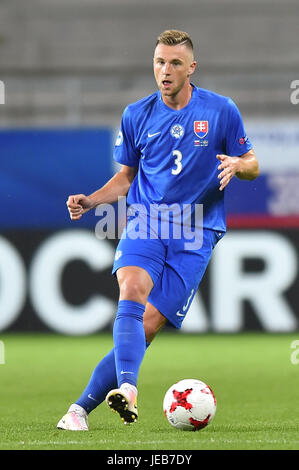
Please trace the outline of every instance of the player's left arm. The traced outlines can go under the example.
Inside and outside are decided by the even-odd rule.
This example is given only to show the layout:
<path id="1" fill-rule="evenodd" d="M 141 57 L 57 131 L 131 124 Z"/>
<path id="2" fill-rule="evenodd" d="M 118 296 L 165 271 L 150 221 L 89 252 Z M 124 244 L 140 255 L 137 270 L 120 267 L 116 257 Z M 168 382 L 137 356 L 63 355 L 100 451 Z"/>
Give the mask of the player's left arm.
<path id="1" fill-rule="evenodd" d="M 230 156 L 223 154 L 219 154 L 215 157 L 221 162 L 217 169 L 220 170 L 218 177 L 220 181 L 220 185 L 219 190 L 222 191 L 228 184 L 233 177 L 236 176 L 240 179 L 247 180 L 254 180 L 259 174 L 259 165 L 253 148 L 246 153 L 238 157 L 234 156 Z"/>

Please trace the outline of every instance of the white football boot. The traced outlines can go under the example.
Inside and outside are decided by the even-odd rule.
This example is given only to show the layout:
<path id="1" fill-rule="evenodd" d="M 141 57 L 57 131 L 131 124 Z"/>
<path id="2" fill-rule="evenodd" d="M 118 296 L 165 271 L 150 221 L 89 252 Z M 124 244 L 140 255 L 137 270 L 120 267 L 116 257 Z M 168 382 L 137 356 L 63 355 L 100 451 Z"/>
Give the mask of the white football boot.
<path id="1" fill-rule="evenodd" d="M 70 406 L 68 411 L 60 420 L 57 425 L 58 429 L 74 431 L 88 431 L 88 415 L 86 411 L 80 405 L 74 404 Z"/>
<path id="2" fill-rule="evenodd" d="M 137 403 L 137 388 L 129 384 L 123 384 L 120 388 L 112 390 L 107 394 L 106 398 L 106 402 L 111 409 L 115 412 L 119 414 L 124 424 L 132 423 L 137 421 L 138 416 Z"/>

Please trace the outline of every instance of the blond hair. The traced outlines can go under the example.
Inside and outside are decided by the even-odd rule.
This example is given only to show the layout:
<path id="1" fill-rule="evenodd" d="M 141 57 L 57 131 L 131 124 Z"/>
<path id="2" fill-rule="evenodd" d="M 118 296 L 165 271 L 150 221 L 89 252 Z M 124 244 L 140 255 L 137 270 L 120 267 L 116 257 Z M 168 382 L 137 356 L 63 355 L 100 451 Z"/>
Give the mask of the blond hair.
<path id="1" fill-rule="evenodd" d="M 166 30 L 158 36 L 156 43 L 156 47 L 159 44 L 169 45 L 171 46 L 175 45 L 184 44 L 188 47 L 193 51 L 193 44 L 191 39 L 188 33 L 182 31 L 176 30 Z"/>

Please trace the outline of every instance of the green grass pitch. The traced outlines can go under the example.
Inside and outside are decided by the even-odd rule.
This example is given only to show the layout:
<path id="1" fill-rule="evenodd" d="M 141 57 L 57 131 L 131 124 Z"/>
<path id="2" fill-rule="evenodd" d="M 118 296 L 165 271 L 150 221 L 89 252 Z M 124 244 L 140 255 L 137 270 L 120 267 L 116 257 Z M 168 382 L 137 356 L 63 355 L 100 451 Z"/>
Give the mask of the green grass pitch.
<path id="1" fill-rule="evenodd" d="M 56 430 L 56 424 L 69 406 L 81 393 L 99 359 L 112 347 L 111 334 L 102 334 L 83 337 L 68 337 L 51 334 L 4 334 L 0 335 L 5 354 L 5 363 L 0 365 L 0 450 L 8 450 L 92 450 L 208 450 L 299 449 L 299 416 L 298 411 L 299 365 L 291 363 L 291 342 L 299 338 L 299 334 L 274 334 L 252 333 L 233 335 L 222 335 L 210 334 L 194 335 L 166 332 L 158 336 L 148 350 L 140 371 L 138 404 L 139 410 L 139 422 L 126 426 L 103 402 L 89 417 L 90 432 L 73 432 Z M 217 400 L 216 416 L 209 426 L 197 432 L 180 431 L 173 428 L 167 422 L 162 410 L 163 395 L 171 384 L 183 378 L 195 378 L 203 380 L 214 390 Z"/>

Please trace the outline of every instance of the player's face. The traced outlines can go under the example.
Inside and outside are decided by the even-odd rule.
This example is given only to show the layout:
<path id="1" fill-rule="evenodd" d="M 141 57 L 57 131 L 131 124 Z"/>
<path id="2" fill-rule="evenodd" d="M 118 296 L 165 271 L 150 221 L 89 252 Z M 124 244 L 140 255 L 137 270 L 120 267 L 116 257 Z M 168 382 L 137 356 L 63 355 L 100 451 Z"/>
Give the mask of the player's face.
<path id="1" fill-rule="evenodd" d="M 184 87 L 190 83 L 189 77 L 194 71 L 197 63 L 194 61 L 193 52 L 185 44 L 171 46 L 162 44 L 158 44 L 155 50 L 154 57 L 154 73 L 157 84 L 162 94 L 162 96 L 169 97 L 177 95 Z"/>

